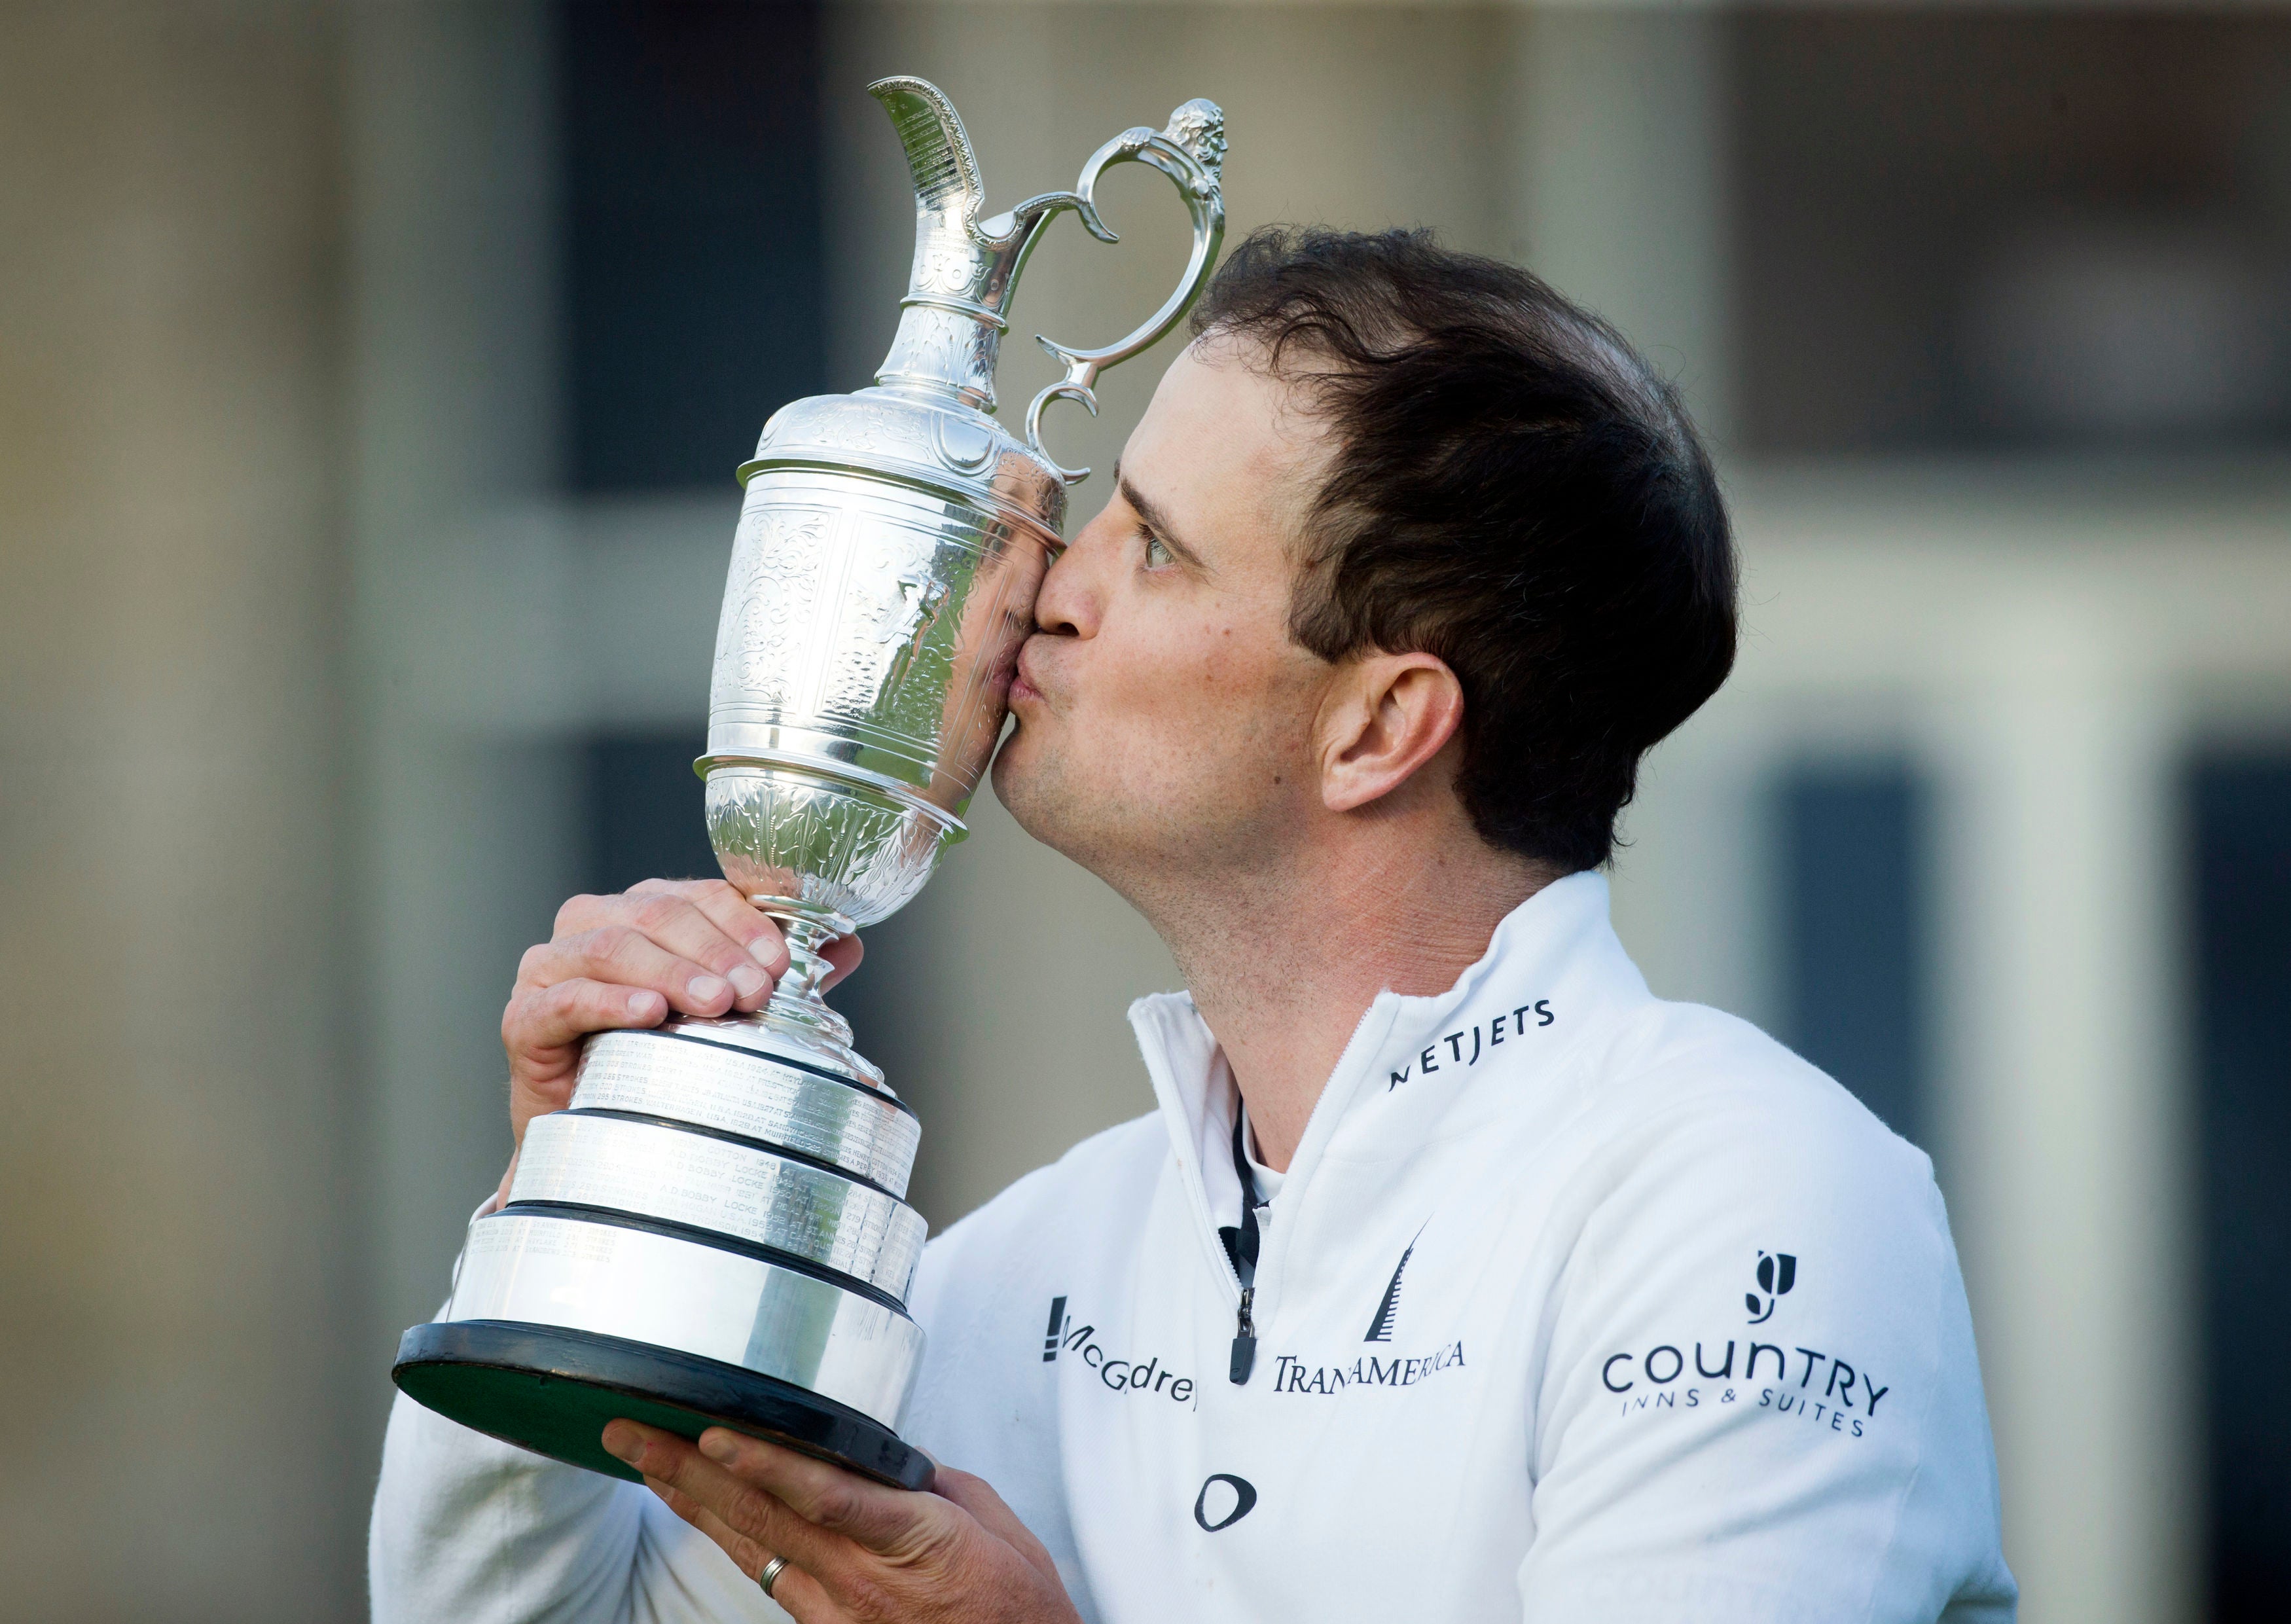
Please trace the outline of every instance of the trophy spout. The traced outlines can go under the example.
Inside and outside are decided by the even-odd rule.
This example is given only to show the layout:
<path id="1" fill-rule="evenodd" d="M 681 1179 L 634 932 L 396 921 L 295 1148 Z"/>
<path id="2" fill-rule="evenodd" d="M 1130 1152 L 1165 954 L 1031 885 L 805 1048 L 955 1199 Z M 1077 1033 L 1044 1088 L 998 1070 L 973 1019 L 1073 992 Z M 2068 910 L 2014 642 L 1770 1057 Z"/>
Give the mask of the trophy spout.
<path id="1" fill-rule="evenodd" d="M 879 385 L 928 394 L 953 395 L 985 413 L 994 411 L 993 377 L 1004 322 L 998 304 L 988 301 L 996 253 L 977 226 L 985 192 L 974 150 L 952 102 L 937 88 L 917 77 L 896 76 L 875 82 L 868 87 L 890 114 L 909 164 L 917 213 L 914 254 L 897 335 L 875 380 Z M 1001 291 L 1007 299 L 1009 278 L 1003 277 Z"/>
<path id="2" fill-rule="evenodd" d="M 908 76 L 896 76 L 875 81 L 868 88 L 890 114 L 908 159 L 918 209 L 926 217 L 950 215 L 965 223 L 975 221 L 984 199 L 984 186 L 972 145 L 950 100 L 928 82 Z"/>
<path id="3" fill-rule="evenodd" d="M 943 92 L 920 78 L 901 76 L 878 80 L 868 88 L 890 114 L 908 160 L 916 207 L 916 239 L 910 280 L 897 334 L 876 381 L 880 386 L 958 398 L 986 414 L 994 412 L 993 375 L 1009 301 L 1031 250 L 1050 220 L 1065 208 L 1078 211 L 1095 235 L 1113 241 L 1089 199 L 1072 192 L 1045 194 L 982 221 L 985 191 L 975 152 L 956 110 Z"/>

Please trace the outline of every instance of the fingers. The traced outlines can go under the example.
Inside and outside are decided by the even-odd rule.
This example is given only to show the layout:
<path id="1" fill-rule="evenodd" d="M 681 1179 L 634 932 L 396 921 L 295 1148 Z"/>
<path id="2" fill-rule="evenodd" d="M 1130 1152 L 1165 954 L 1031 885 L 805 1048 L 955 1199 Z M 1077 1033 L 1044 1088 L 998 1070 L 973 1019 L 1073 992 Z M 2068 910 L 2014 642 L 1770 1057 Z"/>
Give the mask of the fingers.
<path id="1" fill-rule="evenodd" d="M 693 943 L 694 954 L 664 945 L 634 923 L 607 924 L 528 950 L 519 971 L 519 994 L 580 978 L 657 993 L 671 1007 L 688 1015 L 719 1017 L 736 1007 L 760 1004 L 770 985 L 760 967 L 720 935 L 714 945 Z M 681 903 L 674 904 L 699 920 L 697 911 Z"/>
<path id="2" fill-rule="evenodd" d="M 791 1562 L 776 1581 L 769 1597 L 800 1624 L 846 1624 L 851 1615 L 835 1604 L 820 1581 Z"/>
<path id="3" fill-rule="evenodd" d="M 757 1578 L 772 1555 L 755 1540 L 736 1532 L 690 1495 L 661 1480 L 647 1476 L 645 1483 L 680 1518 L 711 1539 L 751 1578 Z"/>
<path id="4" fill-rule="evenodd" d="M 528 952 L 519 975 L 520 989 L 583 977 L 653 990 L 687 1015 L 719 1016 L 732 1009 L 753 1010 L 768 997 L 773 977 L 785 969 L 786 953 L 776 927 L 724 882 L 719 881 L 648 881 L 620 896 L 574 897 L 560 910 L 552 942 Z"/>
<path id="5" fill-rule="evenodd" d="M 703 1431 L 697 1447 L 671 1434 L 622 1419 L 603 1429 L 604 1448 L 633 1466 L 679 1515 L 719 1544 L 750 1577 L 759 1577 L 775 1552 L 787 1559 L 775 1583 L 774 1599 L 801 1624 L 851 1624 L 852 1620 L 1020 1618 L 1080 1624 L 1048 1555 L 989 1486 L 966 1474 L 944 1472 L 941 1492 L 912 1492 L 888 1488 L 826 1462 L 718 1427 Z"/>
<path id="6" fill-rule="evenodd" d="M 697 1449 L 671 1433 L 617 1419 L 607 1427 L 601 1440 L 607 1451 L 700 1503 L 737 1532 L 815 1571 L 846 1540 L 877 1553 L 904 1555 L 945 1533 L 945 1520 L 954 1514 L 936 1496 L 887 1488 L 836 1466 L 718 1427 L 704 1431 Z"/>
<path id="7" fill-rule="evenodd" d="M 616 896 L 575 896 L 559 911 L 551 941 L 527 950 L 502 1017 L 502 1037 L 510 1063 L 511 1135 L 518 1146 L 531 1119 L 569 1105 L 582 1040 L 597 1032 L 655 1026 L 672 1011 L 708 1018 L 760 1009 L 789 961 L 778 927 L 723 880 L 678 881 L 653 880 Z"/>
<path id="8" fill-rule="evenodd" d="M 775 1556 L 758 1542 L 736 1532 L 693 1497 L 661 1481 L 647 1477 L 647 1485 L 679 1517 L 718 1545 L 748 1578 L 760 1581 L 763 1570 Z M 833 1605 L 818 1582 L 791 1561 L 780 1572 L 769 1593 L 769 1598 L 800 1624 L 829 1624 L 846 1616 Z"/>
<path id="9" fill-rule="evenodd" d="M 840 1540 L 832 1534 L 807 1522 L 768 1490 L 729 1471 L 673 1434 L 618 1419 L 606 1427 L 600 1439 L 607 1451 L 634 1467 L 650 1481 L 688 1499 L 695 1508 L 706 1510 L 730 1532 L 764 1550 L 786 1555 L 791 1562 L 811 1569 L 832 1557 Z"/>
<path id="10" fill-rule="evenodd" d="M 680 881 L 648 880 L 631 888 L 629 896 L 647 896 L 663 892 L 678 895 L 696 906 L 723 934 L 736 943 L 775 980 L 786 970 L 788 955 L 777 923 L 749 902 L 734 886 L 720 880 Z"/>
<path id="11" fill-rule="evenodd" d="M 668 1013 L 667 1001 L 657 993 L 578 977 L 550 986 L 518 990 L 503 1012 L 502 1036 L 510 1067 L 510 1120 L 513 1139 L 520 1146 L 525 1128 L 533 1117 L 567 1106 L 575 1085 L 580 1039 L 595 1031 L 655 1025 Z"/>
<path id="12" fill-rule="evenodd" d="M 504 1014 L 502 1039 L 513 1064 L 523 1060 L 535 1065 L 592 1032 L 655 1025 L 666 1016 L 669 1001 L 658 991 L 583 977 L 578 977 L 515 993 Z"/>
<path id="13" fill-rule="evenodd" d="M 721 1427 L 711 1427 L 699 1438 L 699 1451 L 736 1479 L 760 1487 L 802 1519 L 881 1555 L 904 1550 L 928 1532 L 922 1525 L 932 1515 L 931 1496 L 886 1487 L 822 1460 Z"/>

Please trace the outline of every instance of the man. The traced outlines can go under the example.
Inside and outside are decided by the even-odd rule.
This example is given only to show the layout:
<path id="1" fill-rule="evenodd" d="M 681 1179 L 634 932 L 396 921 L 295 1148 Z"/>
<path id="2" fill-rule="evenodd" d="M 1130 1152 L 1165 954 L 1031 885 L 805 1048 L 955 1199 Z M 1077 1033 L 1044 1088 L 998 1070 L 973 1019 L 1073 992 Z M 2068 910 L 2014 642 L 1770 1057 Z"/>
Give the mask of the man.
<path id="1" fill-rule="evenodd" d="M 1608 926 L 1603 866 L 1642 755 L 1716 691 L 1735 647 L 1732 545 L 1711 469 L 1672 391 L 1610 330 L 1519 269 L 1443 251 L 1420 234 L 1255 236 L 1227 261 L 1123 456 L 1113 498 L 1049 572 L 1016 682 L 994 786 L 1024 828 L 1105 879 L 1163 936 L 1190 988 L 1131 1010 L 1160 1112 L 1082 1144 L 936 1239 L 911 1297 L 930 1340 L 905 1432 L 943 1463 L 935 1492 L 905 1494 L 720 1429 L 693 1444 L 619 1421 L 604 1442 L 647 1476 L 650 1493 L 499 1446 L 399 1401 L 372 1536 L 378 1619 L 665 1620 L 770 1617 L 764 1590 L 797 1620 L 2003 1620 L 2013 1614 L 1989 1432 L 1961 1279 L 1929 1165 L 1829 1080 L 1738 1020 L 1652 998 Z M 575 899 L 525 963 L 505 1019 L 516 1128 L 564 1101 L 583 1033 L 756 1004 L 785 959 L 768 923 L 722 883 L 652 884 L 623 897 Z"/>

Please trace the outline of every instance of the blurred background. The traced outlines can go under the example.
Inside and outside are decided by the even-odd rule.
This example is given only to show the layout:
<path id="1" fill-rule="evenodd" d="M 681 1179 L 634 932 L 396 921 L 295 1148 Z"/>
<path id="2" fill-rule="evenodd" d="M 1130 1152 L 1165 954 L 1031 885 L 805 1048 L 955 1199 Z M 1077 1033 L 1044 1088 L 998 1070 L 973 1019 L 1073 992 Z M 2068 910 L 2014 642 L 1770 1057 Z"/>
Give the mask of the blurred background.
<path id="1" fill-rule="evenodd" d="M 2279 1617 L 2291 1589 L 2291 8 L 1009 4 L 0 4 L 0 1364 L 14 1400 L 0 1452 L 0 1619 L 46 1621 L 342 1620 L 363 1614 L 362 1542 L 396 1335 L 440 1302 L 462 1226 L 507 1155 L 497 1017 L 518 955 L 570 891 L 711 871 L 692 776 L 741 459 L 785 398 L 864 384 L 892 330 L 912 231 L 900 148 L 864 84 L 895 70 L 934 78 L 966 116 L 997 206 L 1065 184 L 1099 141 L 1203 94 L 1227 109 L 1231 223 L 1431 224 L 1459 245 L 1518 258 L 1612 318 L 1682 382 L 1720 451 L 1747 561 L 1747 643 L 1731 687 L 1652 760 L 1615 876 L 1620 927 L 1660 992 L 1743 1012 L 1831 1070 L 1936 1161 L 1973 1290 L 2026 1620 L 2043 1624 Z M 1094 1129 L 1151 1108 L 1122 1007 L 1176 977 L 1157 941 L 1105 890 L 1024 839 L 985 792 L 968 842 L 838 998 L 927 1125 L 916 1195 L 938 1226 Z M 1135 167 L 1108 180 L 1116 248 L 1061 224 L 1019 293 L 1001 394 L 1020 400 L 1050 375 L 1028 334 L 1098 342 L 1150 309 L 1182 263 L 1181 211 Z M 1105 468 L 1161 371 L 1154 357 L 1110 374 L 1101 420 L 1051 414 L 1053 447 Z"/>

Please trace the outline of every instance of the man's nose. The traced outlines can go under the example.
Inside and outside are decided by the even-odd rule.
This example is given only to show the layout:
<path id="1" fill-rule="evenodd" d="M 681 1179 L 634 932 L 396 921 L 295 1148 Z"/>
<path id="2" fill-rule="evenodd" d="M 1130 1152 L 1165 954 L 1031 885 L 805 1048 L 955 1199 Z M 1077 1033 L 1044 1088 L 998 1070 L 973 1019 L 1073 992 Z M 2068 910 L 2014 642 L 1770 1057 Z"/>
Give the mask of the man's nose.
<path id="1" fill-rule="evenodd" d="M 1046 635 L 1081 637 L 1093 636 L 1098 623 L 1100 598 L 1098 577 L 1107 551 L 1098 535 L 1099 523 L 1096 519 L 1050 564 L 1034 606 L 1036 631 Z"/>

